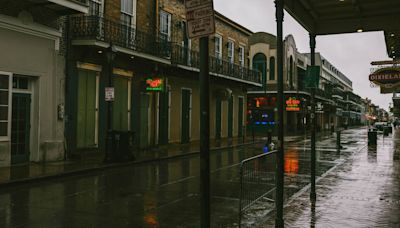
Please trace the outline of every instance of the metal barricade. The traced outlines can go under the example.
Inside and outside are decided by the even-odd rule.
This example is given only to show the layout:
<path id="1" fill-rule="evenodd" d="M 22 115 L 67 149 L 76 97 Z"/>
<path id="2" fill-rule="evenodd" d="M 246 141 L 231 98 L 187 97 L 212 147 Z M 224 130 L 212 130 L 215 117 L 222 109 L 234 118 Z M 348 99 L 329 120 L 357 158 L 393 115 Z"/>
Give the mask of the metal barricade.
<path id="1" fill-rule="evenodd" d="M 241 227 L 243 213 L 253 205 L 262 199 L 266 199 L 272 202 L 275 200 L 267 197 L 270 195 L 274 198 L 274 192 L 276 188 L 275 178 L 276 162 L 276 158 L 277 150 L 262 154 L 243 160 L 240 165 L 240 188 L 239 211 L 239 227 Z"/>

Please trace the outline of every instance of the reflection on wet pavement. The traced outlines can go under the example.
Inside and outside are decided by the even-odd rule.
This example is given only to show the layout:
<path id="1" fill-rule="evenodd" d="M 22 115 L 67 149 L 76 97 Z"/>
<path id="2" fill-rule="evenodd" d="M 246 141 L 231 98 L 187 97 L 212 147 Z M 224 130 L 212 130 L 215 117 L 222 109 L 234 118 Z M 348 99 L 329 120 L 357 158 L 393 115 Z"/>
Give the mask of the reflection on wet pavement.
<path id="1" fill-rule="evenodd" d="M 377 146 L 364 146 L 360 150 L 356 150 L 342 162 L 317 183 L 317 200 L 316 205 L 311 205 L 309 199 L 309 192 L 307 191 L 294 199 L 285 207 L 285 221 L 286 227 L 400 227 L 400 181 L 399 177 L 400 171 L 399 155 L 400 137 L 400 132 L 398 129 L 394 135 L 386 138 L 379 136 Z M 353 145 L 366 140 L 366 131 L 351 135 L 353 141 L 357 141 Z M 274 227 L 273 215 L 271 215 L 263 227 Z"/>
<path id="2" fill-rule="evenodd" d="M 0 190 L 0 227 L 200 227 L 199 178 L 199 158 L 194 156 L 187 158 L 171 159 L 171 160 L 109 170 L 93 175 L 63 178 L 56 182 L 25 185 Z M 398 155 L 382 154 L 379 144 L 377 150 L 365 150 L 364 164 L 345 166 L 349 162 L 356 161 L 364 152 L 358 152 L 365 144 L 365 134 L 359 134 L 366 129 L 359 130 L 349 130 L 342 134 L 343 150 L 337 152 L 335 135 L 322 138 L 317 144 L 317 175 L 321 176 L 338 166 L 342 174 L 335 178 L 328 175 L 321 179 L 317 186 L 319 197 L 329 199 L 334 202 L 344 196 L 336 196 L 330 192 L 335 190 L 335 184 L 341 182 L 354 183 L 348 172 L 363 172 L 370 165 L 383 164 L 397 156 L 397 162 L 399 159 Z M 212 227 L 238 227 L 239 182 L 239 162 L 247 158 L 262 153 L 262 144 L 257 144 L 211 152 L 211 167 Z M 309 184 L 310 151 L 309 140 L 286 142 L 285 167 L 285 199 L 294 202 L 302 196 L 293 200 L 293 196 Z M 256 204 L 246 212 L 244 224 L 254 226 L 264 220 L 274 206 L 270 201 L 263 201 Z M 291 225 L 302 227 L 307 220 L 307 228 L 310 224 L 310 219 L 294 220 L 299 214 L 295 207 L 286 213 L 293 213 L 293 219 L 288 218 L 286 222 Z M 389 170 L 393 170 L 393 166 L 387 165 L 387 169 L 376 169 L 373 175 L 382 175 L 386 178 Z M 307 206 L 309 198 L 305 198 L 303 202 L 299 202 L 297 210 Z M 393 197 L 382 193 L 389 192 L 379 189 L 384 201 Z M 315 212 L 316 219 L 320 217 L 320 205 L 317 205 Z M 375 195 L 358 195 L 367 199 Z M 367 184 L 361 181 L 356 184 Z M 328 208 L 333 206 L 323 205 Z M 346 186 L 340 185 L 346 190 Z"/>

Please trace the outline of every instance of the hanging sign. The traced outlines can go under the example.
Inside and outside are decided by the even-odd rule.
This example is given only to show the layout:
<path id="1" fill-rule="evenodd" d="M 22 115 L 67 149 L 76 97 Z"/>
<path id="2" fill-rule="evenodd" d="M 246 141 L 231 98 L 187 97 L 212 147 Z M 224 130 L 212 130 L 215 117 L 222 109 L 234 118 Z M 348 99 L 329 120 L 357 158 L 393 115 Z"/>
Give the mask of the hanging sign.
<path id="1" fill-rule="evenodd" d="M 286 102 L 286 111 L 300 111 L 300 107 L 301 101 L 295 97 L 289 97 L 288 101 L 287 99 Z"/>
<path id="2" fill-rule="evenodd" d="M 305 81 L 305 87 L 308 88 L 318 88 L 320 75 L 320 66 L 307 66 Z"/>
<path id="3" fill-rule="evenodd" d="M 204 37 L 215 33 L 215 24 L 214 15 L 213 0 L 185 0 L 187 27 L 188 37 L 191 38 Z"/>
<path id="4" fill-rule="evenodd" d="M 386 67 L 375 70 L 373 73 L 372 72 L 369 76 L 369 80 L 374 84 L 381 87 L 381 93 L 392 93 L 396 91 L 400 88 L 400 68 L 398 67 Z"/>
<path id="5" fill-rule="evenodd" d="M 114 101 L 114 88 L 112 87 L 105 87 L 105 101 Z"/>
<path id="6" fill-rule="evenodd" d="M 164 78 L 156 77 L 146 78 L 146 91 L 152 91 L 159 92 L 164 90 Z"/>

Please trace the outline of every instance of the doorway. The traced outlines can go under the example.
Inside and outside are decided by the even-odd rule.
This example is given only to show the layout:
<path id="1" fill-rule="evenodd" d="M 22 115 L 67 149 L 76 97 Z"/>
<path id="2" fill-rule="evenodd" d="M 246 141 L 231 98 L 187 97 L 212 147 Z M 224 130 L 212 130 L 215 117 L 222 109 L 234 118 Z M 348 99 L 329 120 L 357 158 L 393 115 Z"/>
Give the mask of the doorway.
<path id="1" fill-rule="evenodd" d="M 30 132 L 31 98 L 31 94 L 27 93 L 13 93 L 12 98 L 12 111 L 11 144 L 11 163 L 14 164 L 28 162 L 30 153 Z"/>

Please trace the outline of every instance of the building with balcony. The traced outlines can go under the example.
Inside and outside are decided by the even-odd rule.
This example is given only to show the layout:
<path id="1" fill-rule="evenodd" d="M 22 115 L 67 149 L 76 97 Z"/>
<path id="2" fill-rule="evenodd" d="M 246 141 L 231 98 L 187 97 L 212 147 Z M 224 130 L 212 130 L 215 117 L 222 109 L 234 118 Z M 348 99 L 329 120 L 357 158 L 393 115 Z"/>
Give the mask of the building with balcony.
<path id="1" fill-rule="evenodd" d="M 25 163 L 31 161 L 51 161 L 64 159 L 64 103 L 65 67 L 64 48 L 62 44 L 62 32 L 59 26 L 59 21 L 62 16 L 89 12 L 86 0 L 14 0 L 12 1 L 2 1 L 0 9 L 0 49 L 2 53 L 0 57 L 0 166 L 8 166 L 12 164 Z"/>
<path id="2" fill-rule="evenodd" d="M 71 16 L 67 22 L 68 38 L 69 42 L 67 106 L 68 121 L 67 126 L 67 142 L 71 153 L 80 153 L 87 150 L 104 151 L 107 114 L 105 91 L 108 86 L 114 88 L 114 100 L 112 104 L 112 129 L 122 131 L 134 131 L 135 145 L 143 149 L 149 146 L 170 143 L 185 143 L 199 139 L 200 106 L 199 101 L 199 39 L 189 39 L 187 35 L 184 4 L 177 0 L 152 1 L 136 0 L 90 0 L 89 14 L 77 16 Z M 235 137 L 243 135 L 247 87 L 261 85 L 259 72 L 248 68 L 249 64 L 247 56 L 249 51 L 248 38 L 252 32 L 222 15 L 216 12 L 216 35 L 210 37 L 209 47 L 210 57 L 211 124 L 211 138 Z M 148 87 L 153 82 L 163 82 L 159 93 Z"/>

